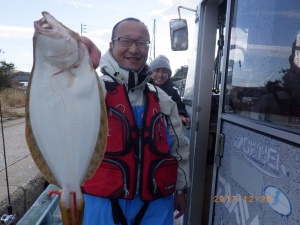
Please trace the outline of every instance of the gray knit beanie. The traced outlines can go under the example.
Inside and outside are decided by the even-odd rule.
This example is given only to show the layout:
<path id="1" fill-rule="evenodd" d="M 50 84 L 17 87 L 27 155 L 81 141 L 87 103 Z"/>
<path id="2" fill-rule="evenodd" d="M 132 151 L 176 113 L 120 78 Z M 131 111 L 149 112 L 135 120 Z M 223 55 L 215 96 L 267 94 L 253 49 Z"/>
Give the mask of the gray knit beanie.
<path id="1" fill-rule="evenodd" d="M 158 56 L 151 62 L 149 66 L 152 71 L 156 69 L 162 68 L 167 70 L 168 71 L 168 75 L 170 78 L 172 73 L 169 61 L 167 57 L 163 55 L 160 55 Z"/>

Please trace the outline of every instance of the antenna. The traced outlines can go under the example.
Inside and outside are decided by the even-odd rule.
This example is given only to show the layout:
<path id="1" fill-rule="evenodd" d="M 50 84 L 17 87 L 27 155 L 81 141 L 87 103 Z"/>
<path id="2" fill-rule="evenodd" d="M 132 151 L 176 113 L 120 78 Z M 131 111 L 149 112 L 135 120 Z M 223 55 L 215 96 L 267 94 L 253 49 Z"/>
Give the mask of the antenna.
<path id="1" fill-rule="evenodd" d="M 153 33 L 152 44 L 150 49 L 149 56 L 149 63 L 153 62 L 152 61 L 152 59 L 156 58 L 155 57 L 155 28 L 156 30 L 155 25 L 156 21 L 154 18 Z M 153 51 L 153 58 L 152 57 L 152 49 Z"/>
<path id="2" fill-rule="evenodd" d="M 180 8 L 185 9 L 190 11 L 197 12 L 197 10 L 189 8 L 182 6 L 178 6 L 178 9 L 179 19 L 181 19 Z"/>
<path id="3" fill-rule="evenodd" d="M 9 225 L 15 224 L 14 223 L 16 219 L 16 216 L 14 215 L 12 215 L 12 208 L 10 198 L 9 186 L 8 177 L 6 155 L 5 144 L 4 137 L 3 120 L 1 105 L 1 100 L 0 102 L 0 117 L 1 121 L 2 139 L 3 143 L 4 157 L 5 166 L 6 180 L 7 189 L 8 199 L 8 205 L 7 210 L 8 210 L 7 214 L 3 214 L 1 217 L 1 220 L 2 224 Z"/>
<path id="4" fill-rule="evenodd" d="M 86 33 L 86 26 L 88 25 L 82 24 L 81 25 L 81 35 L 82 37 L 82 33 Z"/>
<path id="5" fill-rule="evenodd" d="M 153 40 L 154 38 L 153 43 L 153 56 L 155 59 L 155 39 L 156 25 L 156 19 L 154 19 L 154 23 L 153 34 Z"/>

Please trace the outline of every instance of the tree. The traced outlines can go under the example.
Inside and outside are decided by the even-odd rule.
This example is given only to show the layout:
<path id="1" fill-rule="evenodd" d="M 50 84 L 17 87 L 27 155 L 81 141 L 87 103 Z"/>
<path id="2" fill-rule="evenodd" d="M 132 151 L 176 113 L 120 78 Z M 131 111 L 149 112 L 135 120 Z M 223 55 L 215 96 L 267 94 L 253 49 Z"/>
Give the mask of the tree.
<path id="1" fill-rule="evenodd" d="M 180 68 L 176 70 L 175 75 L 170 78 L 175 86 L 179 90 L 180 94 L 180 96 L 183 96 L 184 92 L 185 85 L 185 81 L 187 76 L 188 68 L 188 66 L 181 66 Z"/>
<path id="2" fill-rule="evenodd" d="M 10 63 L 6 63 L 5 61 L 0 61 L 0 90 L 2 90 L 9 87 L 12 87 L 13 84 L 11 76 L 12 73 L 15 68 L 14 64 Z"/>
<path id="3" fill-rule="evenodd" d="M 188 66 L 181 66 L 181 67 L 177 69 L 174 75 L 174 76 L 171 77 L 172 82 L 178 81 L 179 80 L 186 79 L 188 70 Z"/>

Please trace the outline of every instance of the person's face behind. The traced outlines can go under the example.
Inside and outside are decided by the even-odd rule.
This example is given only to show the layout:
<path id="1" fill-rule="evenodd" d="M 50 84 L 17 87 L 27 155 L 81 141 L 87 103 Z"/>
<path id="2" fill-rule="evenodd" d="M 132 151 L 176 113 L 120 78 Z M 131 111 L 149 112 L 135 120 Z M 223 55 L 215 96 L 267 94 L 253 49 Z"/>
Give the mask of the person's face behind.
<path id="1" fill-rule="evenodd" d="M 147 60 L 148 54 L 149 46 L 139 47 L 134 43 L 129 47 L 123 47 L 119 41 L 112 41 L 110 44 L 110 50 L 112 55 L 116 61 L 124 66 L 129 68 L 137 72 L 144 67 Z M 129 38 L 136 41 L 149 41 L 149 37 L 148 32 L 145 26 L 139 22 L 133 21 L 124 21 L 118 25 L 114 39 L 115 38 L 124 37 Z"/>
<path id="2" fill-rule="evenodd" d="M 168 74 L 167 70 L 166 70 L 162 68 L 158 68 L 158 69 L 153 70 L 152 77 L 154 81 L 155 84 L 160 85 L 164 84 L 169 77 L 168 78 Z"/>

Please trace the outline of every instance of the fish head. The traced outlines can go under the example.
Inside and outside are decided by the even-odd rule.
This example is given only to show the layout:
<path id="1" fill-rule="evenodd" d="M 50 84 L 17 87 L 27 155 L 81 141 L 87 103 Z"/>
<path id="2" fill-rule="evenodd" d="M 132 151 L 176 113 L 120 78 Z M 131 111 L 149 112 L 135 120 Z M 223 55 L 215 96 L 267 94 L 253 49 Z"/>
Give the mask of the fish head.
<path id="1" fill-rule="evenodd" d="M 34 34 L 34 39 L 35 51 L 41 51 L 42 55 L 44 56 L 46 61 L 52 66 L 62 70 L 66 70 L 71 68 L 75 68 L 79 65 L 82 60 L 84 56 L 83 44 L 78 33 L 75 32 L 65 26 L 56 19 L 49 13 L 44 11 L 42 12 L 43 18 L 34 22 L 35 33 Z"/>

